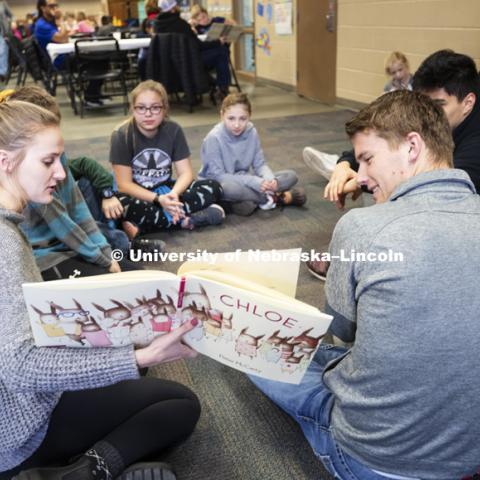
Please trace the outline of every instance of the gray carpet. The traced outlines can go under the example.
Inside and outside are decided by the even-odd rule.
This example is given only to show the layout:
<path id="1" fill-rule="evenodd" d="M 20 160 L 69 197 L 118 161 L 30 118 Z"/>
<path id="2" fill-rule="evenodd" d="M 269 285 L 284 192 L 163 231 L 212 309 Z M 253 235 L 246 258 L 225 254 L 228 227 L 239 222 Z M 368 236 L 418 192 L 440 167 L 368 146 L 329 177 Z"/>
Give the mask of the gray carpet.
<path id="1" fill-rule="evenodd" d="M 165 459 L 175 465 L 179 480 L 317 480 L 330 478 L 312 452 L 296 423 L 287 416 L 255 389 L 244 375 L 204 357 L 191 361 L 159 366 L 150 373 L 156 376 L 176 380 L 191 387 L 200 398 L 203 409 L 201 419 L 192 437 L 185 443 L 165 455 Z M 230 215 L 221 227 L 208 227 L 191 232 L 179 231 L 154 235 L 167 242 L 167 251 L 186 252 L 199 248 L 214 252 L 255 249 L 277 249 L 297 247 L 320 250 L 327 248 L 335 224 L 342 214 L 323 198 L 324 179 L 306 167 L 301 158 L 302 147 L 309 145 L 334 154 L 350 147 L 344 132 L 344 124 L 352 115 L 351 110 L 316 114 L 261 120 L 255 123 L 260 135 L 267 160 L 273 170 L 292 168 L 296 170 L 300 179 L 299 184 L 305 187 L 308 197 L 307 206 L 300 208 L 290 207 L 283 210 L 259 211 L 247 218 Z M 107 165 L 108 151 L 108 138 L 94 138 L 89 140 L 67 142 L 66 151 L 69 157 L 88 155 Z M 324 305 L 323 284 L 308 273 L 306 267 L 302 264 L 297 289 L 297 298 L 320 308 Z M 186 137 L 192 150 L 195 171 L 199 166 L 199 149 L 203 138 L 212 126 L 185 128 Z M 146 264 L 150 268 L 176 271 L 180 264 Z"/>

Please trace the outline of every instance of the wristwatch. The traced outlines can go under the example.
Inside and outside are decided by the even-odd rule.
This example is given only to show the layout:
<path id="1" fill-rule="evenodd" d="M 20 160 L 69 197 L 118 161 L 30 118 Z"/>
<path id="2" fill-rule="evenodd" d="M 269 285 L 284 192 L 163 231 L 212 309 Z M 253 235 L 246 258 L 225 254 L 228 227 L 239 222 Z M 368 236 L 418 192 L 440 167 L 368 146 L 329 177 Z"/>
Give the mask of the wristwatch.
<path id="1" fill-rule="evenodd" d="M 154 203 L 161 207 L 162 206 L 160 200 L 160 196 L 161 195 L 157 194 L 154 199 L 153 202 Z"/>
<path id="2" fill-rule="evenodd" d="M 112 188 L 108 187 L 106 188 L 104 188 L 101 193 L 102 198 L 107 199 L 109 199 L 116 195 Z"/>

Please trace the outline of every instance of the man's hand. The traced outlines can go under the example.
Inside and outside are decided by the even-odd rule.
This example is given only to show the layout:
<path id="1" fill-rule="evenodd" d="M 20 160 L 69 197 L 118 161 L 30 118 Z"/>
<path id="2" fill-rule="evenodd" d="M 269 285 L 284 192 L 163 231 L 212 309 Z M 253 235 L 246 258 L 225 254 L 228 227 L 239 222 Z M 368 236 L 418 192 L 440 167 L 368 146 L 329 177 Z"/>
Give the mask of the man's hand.
<path id="1" fill-rule="evenodd" d="M 109 268 L 109 272 L 112 273 L 119 273 L 121 272 L 121 268 L 118 262 L 117 261 L 112 259 L 112 262 Z"/>
<path id="2" fill-rule="evenodd" d="M 350 166 L 349 162 L 341 162 L 336 165 L 329 182 L 325 188 L 324 197 L 330 201 L 334 202 L 338 202 L 341 195 L 351 193 L 356 190 L 357 186 L 356 180 L 357 174 Z M 347 187 L 348 191 L 345 191 L 346 184 L 351 181 L 353 181 L 350 185 L 350 182 Z M 354 184 L 355 188 L 352 188 Z"/>
<path id="3" fill-rule="evenodd" d="M 343 210 L 345 206 L 345 201 L 347 197 L 351 192 L 352 196 L 352 200 L 354 201 L 360 197 L 363 192 L 361 188 L 357 185 L 356 179 L 350 179 L 344 186 L 343 192 L 338 196 L 338 200 L 335 202 L 337 209 Z"/>
<path id="4" fill-rule="evenodd" d="M 103 213 L 107 219 L 116 219 L 120 218 L 124 210 L 122 205 L 116 196 L 106 199 L 102 199 L 101 207 Z"/>
<path id="5" fill-rule="evenodd" d="M 161 363 L 170 362 L 184 358 L 193 358 L 197 356 L 197 352 L 186 345 L 182 343 L 182 337 L 191 330 L 198 324 L 198 320 L 194 319 L 185 323 L 178 328 L 166 334 L 157 337 L 146 347 L 138 349 L 135 352 L 137 363 L 140 368 L 154 366 Z"/>

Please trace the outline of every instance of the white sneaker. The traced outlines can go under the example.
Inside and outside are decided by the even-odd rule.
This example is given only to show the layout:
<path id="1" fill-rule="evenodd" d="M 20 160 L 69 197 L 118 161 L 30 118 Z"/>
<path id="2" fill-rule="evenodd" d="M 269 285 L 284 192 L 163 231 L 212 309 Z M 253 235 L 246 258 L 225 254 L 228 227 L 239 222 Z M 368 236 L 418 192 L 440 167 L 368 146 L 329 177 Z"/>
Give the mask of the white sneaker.
<path id="1" fill-rule="evenodd" d="M 319 173 L 328 180 L 329 180 L 332 174 L 339 157 L 340 159 L 339 155 L 323 153 L 311 147 L 305 147 L 303 151 L 303 159 L 307 166 L 308 166 L 313 170 Z"/>
<path id="2" fill-rule="evenodd" d="M 267 200 L 265 203 L 261 204 L 258 205 L 260 209 L 265 210 L 270 210 L 275 208 L 276 207 L 276 203 L 274 195 L 269 193 L 266 193 Z"/>

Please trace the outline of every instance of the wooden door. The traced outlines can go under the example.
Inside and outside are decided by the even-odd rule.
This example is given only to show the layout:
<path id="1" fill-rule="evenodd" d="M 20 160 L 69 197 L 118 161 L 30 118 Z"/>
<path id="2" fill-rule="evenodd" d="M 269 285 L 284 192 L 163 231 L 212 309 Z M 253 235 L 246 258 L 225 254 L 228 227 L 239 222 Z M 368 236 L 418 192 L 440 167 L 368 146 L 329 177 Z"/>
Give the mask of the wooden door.
<path id="1" fill-rule="evenodd" d="M 297 93 L 302 96 L 320 101 L 329 104 L 334 104 L 336 97 L 335 85 L 336 73 L 336 50 L 337 46 L 336 21 L 337 9 L 336 0 L 297 0 Z"/>
<path id="2" fill-rule="evenodd" d="M 108 0 L 109 15 L 117 18 L 122 20 L 126 20 L 128 18 L 134 18 L 138 17 L 138 0 Z"/>

